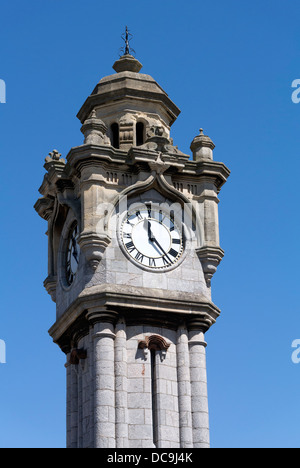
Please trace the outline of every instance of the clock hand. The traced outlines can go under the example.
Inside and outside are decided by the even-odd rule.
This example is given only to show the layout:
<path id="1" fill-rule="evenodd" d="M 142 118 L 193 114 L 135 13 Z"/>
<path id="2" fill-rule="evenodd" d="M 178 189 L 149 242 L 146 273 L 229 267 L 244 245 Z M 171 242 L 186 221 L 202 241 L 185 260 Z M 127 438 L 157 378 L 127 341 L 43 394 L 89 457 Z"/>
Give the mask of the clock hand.
<path id="1" fill-rule="evenodd" d="M 150 241 L 155 243 L 163 253 L 170 262 L 171 263 L 173 263 L 171 259 L 170 259 L 168 255 L 157 240 L 151 230 L 151 225 L 150 221 L 149 221 L 145 218 L 144 226 L 145 225 L 147 221 L 148 231 L 148 238 Z"/>
<path id="2" fill-rule="evenodd" d="M 75 252 L 73 252 L 73 256 L 75 260 L 77 263 L 78 264 L 79 263 L 77 251 Z"/>
<path id="3" fill-rule="evenodd" d="M 170 263 L 174 263 L 173 262 L 169 257 L 167 253 L 165 251 L 161 246 L 158 241 L 157 241 L 155 237 L 151 240 L 153 240 L 161 250 L 163 253 L 167 258 L 170 262 Z"/>
<path id="4" fill-rule="evenodd" d="M 73 256 L 74 258 L 78 265 L 79 261 L 78 258 L 78 254 L 76 245 L 76 241 L 73 237 L 72 242 L 74 251 L 73 252 Z"/>
<path id="5" fill-rule="evenodd" d="M 151 231 L 151 224 L 148 220 L 148 238 L 151 242 L 152 241 L 153 235 Z"/>
<path id="6" fill-rule="evenodd" d="M 148 221 L 145 217 L 144 226 L 145 228 L 147 224 L 148 234 L 148 238 L 152 243 L 155 238 L 155 237 L 152 232 L 151 229 L 151 225 L 150 221 Z"/>

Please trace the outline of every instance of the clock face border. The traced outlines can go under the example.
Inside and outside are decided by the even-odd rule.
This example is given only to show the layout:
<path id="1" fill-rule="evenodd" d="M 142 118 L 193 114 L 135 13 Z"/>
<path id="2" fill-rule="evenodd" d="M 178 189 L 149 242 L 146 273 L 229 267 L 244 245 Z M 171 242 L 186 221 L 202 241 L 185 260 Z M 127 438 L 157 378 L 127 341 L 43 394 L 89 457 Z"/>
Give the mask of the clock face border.
<path id="1" fill-rule="evenodd" d="M 119 244 L 123 253 L 134 265 L 146 271 L 154 273 L 161 273 L 170 271 L 178 267 L 184 259 L 186 254 L 186 245 L 184 223 L 179 218 L 178 211 L 169 210 L 164 207 L 161 208 L 159 204 L 151 202 L 145 202 L 138 204 L 134 203 L 134 208 L 129 207 L 127 211 L 119 215 L 119 222 L 117 231 Z M 147 241 L 152 234 L 155 238 L 159 232 L 158 225 L 162 219 L 172 222 L 171 230 L 162 222 L 161 233 L 163 238 L 157 238 L 158 244 L 155 243 L 154 255 L 147 256 L 146 249 L 140 248 L 141 244 L 138 246 L 137 235 L 135 240 L 127 227 L 128 221 L 133 215 L 140 219 L 133 223 L 132 231 L 139 224 L 138 229 Z M 170 240 L 169 249 L 167 238 L 169 231 Z M 145 217 L 150 223 L 150 228 L 146 224 Z"/>

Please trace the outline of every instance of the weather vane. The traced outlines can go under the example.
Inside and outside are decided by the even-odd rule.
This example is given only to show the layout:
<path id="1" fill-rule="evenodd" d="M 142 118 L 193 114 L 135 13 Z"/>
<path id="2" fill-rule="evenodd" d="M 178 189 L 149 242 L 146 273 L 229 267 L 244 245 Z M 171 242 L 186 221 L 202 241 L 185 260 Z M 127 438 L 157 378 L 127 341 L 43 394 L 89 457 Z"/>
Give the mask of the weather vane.
<path id="1" fill-rule="evenodd" d="M 124 55 L 131 55 L 136 53 L 134 49 L 130 47 L 130 42 L 133 36 L 129 31 L 127 26 L 126 25 L 125 33 L 122 34 L 121 37 L 124 41 L 125 43 L 125 47 L 121 48 L 120 50 L 123 54 Z"/>

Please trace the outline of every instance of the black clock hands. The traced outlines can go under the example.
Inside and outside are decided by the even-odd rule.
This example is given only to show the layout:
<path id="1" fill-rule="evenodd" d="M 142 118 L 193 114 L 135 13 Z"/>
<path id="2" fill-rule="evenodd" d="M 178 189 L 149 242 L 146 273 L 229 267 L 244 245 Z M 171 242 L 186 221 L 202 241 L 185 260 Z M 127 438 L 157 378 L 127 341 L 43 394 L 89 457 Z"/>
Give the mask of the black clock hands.
<path id="1" fill-rule="evenodd" d="M 157 240 L 156 239 L 155 237 L 153 240 L 153 241 L 161 250 L 170 263 L 174 263 L 173 262 L 165 251 L 161 246 Z"/>
<path id="2" fill-rule="evenodd" d="M 151 230 L 151 224 L 148 220 L 147 222 L 148 226 L 148 238 L 151 242 L 152 240 L 153 242 L 154 236 Z"/>
<path id="3" fill-rule="evenodd" d="M 77 247 L 76 244 L 76 240 L 73 236 L 72 241 L 73 253 L 72 253 L 74 258 L 78 265 L 79 262 L 78 257 Z"/>
<path id="4" fill-rule="evenodd" d="M 147 222 L 148 232 L 148 238 L 151 242 L 156 244 L 161 251 L 162 251 L 164 255 L 168 260 L 171 263 L 173 263 L 171 259 L 170 259 L 168 255 L 157 240 L 153 233 L 152 233 L 151 229 L 151 225 L 150 221 L 145 218 L 145 225 Z"/>

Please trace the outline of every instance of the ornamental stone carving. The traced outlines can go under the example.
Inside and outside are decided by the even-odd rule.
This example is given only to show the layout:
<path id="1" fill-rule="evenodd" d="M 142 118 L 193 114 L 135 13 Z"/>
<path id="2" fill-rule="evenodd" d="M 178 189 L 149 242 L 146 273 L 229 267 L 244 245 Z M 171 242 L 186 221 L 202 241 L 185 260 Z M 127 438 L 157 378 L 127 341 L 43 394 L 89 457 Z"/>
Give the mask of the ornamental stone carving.
<path id="1" fill-rule="evenodd" d="M 152 335 L 151 336 L 147 336 L 144 340 L 140 341 L 138 345 L 138 349 L 142 349 L 144 352 L 144 356 L 146 361 L 150 350 L 151 351 L 152 350 L 161 352 L 161 360 L 164 360 L 166 356 L 167 350 L 169 349 L 170 345 L 164 338 L 158 335 Z"/>
<path id="2" fill-rule="evenodd" d="M 53 151 L 49 153 L 49 155 L 45 158 L 45 162 L 47 163 L 55 161 L 65 162 L 65 160 L 64 159 L 60 159 L 61 157 L 61 153 L 59 153 L 55 148 Z"/>
<path id="3" fill-rule="evenodd" d="M 87 351 L 83 349 L 73 349 L 70 354 L 69 363 L 69 364 L 74 365 L 78 365 L 80 361 L 81 360 L 85 360 L 87 357 Z"/>

